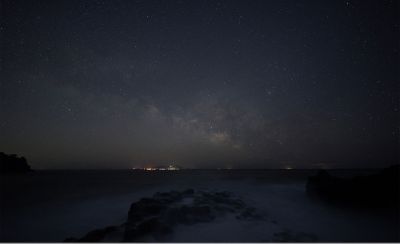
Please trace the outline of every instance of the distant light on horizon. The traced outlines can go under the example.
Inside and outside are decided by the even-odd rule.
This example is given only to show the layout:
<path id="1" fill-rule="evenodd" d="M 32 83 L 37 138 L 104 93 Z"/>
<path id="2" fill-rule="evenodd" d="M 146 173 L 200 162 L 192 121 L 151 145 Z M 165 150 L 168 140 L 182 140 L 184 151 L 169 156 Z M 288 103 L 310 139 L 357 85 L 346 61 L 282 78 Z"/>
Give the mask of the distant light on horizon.
<path id="1" fill-rule="evenodd" d="M 164 166 L 158 167 L 148 167 L 138 168 L 134 167 L 130 169 L 135 170 L 152 171 L 173 171 L 180 170 L 180 168 L 171 164 L 167 167 L 162 167 Z"/>

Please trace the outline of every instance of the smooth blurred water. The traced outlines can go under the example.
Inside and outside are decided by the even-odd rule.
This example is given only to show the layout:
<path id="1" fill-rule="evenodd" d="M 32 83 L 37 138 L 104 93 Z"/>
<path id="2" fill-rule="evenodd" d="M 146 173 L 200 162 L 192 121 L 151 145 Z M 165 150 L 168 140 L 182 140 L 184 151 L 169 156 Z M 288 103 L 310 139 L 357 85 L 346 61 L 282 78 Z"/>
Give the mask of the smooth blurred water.
<path id="1" fill-rule="evenodd" d="M 318 241 L 356 241 L 360 242 L 373 241 L 399 241 L 399 212 L 344 209 L 310 199 L 305 195 L 305 185 L 307 177 L 314 174 L 314 170 L 191 170 L 152 172 L 132 171 L 39 171 L 26 175 L 9 175 L 1 177 L 0 234 L 0 241 L 59 242 L 70 236 L 80 237 L 91 230 L 111 225 L 119 225 L 125 221 L 131 203 L 143 197 L 149 197 L 158 191 L 181 190 L 192 188 L 196 190 L 229 191 L 242 198 L 246 203 L 257 208 L 267 216 L 268 221 L 254 223 L 233 221 L 227 217 L 211 223 L 178 227 L 174 241 L 241 241 L 245 242 L 266 241 L 274 241 L 274 234 L 282 232 L 305 233 L 315 236 Z M 349 176 L 359 173 L 367 174 L 371 171 L 339 171 L 332 172 L 337 175 Z"/>

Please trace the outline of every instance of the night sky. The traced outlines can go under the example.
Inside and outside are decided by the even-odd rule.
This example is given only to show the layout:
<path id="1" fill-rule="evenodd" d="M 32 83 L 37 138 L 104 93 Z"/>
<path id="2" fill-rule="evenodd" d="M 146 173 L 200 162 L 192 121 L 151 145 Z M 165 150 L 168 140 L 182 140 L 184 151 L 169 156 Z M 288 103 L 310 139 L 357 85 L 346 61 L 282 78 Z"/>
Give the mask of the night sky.
<path id="1" fill-rule="evenodd" d="M 110 1 L 27 1 L 1 0 L 0 151 L 25 155 L 33 168 L 49 169 L 76 168 L 126 168 L 174 163 L 184 167 L 213 168 L 223 167 L 244 168 L 286 168 L 384 167 L 399 161 L 399 7 L 398 2 L 389 0 L 361 1 L 230 1 Z"/>

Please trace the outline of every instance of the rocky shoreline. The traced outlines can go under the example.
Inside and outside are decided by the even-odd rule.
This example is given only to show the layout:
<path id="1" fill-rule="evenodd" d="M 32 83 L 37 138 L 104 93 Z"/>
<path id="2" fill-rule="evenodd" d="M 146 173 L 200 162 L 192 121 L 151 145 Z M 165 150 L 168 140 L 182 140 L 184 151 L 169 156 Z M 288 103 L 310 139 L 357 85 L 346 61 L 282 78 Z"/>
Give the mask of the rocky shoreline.
<path id="1" fill-rule="evenodd" d="M 218 223 L 240 226 L 238 230 L 240 230 L 249 224 L 266 226 L 267 238 L 258 241 L 267 242 L 314 242 L 319 240 L 321 236 L 292 229 L 286 228 L 287 224 L 282 224 L 280 219 L 276 220 L 273 213 L 268 213 L 258 210 L 263 208 L 259 206 L 256 208 L 237 195 L 229 191 L 211 191 L 188 189 L 181 191 L 156 192 L 152 197 L 143 198 L 131 204 L 126 221 L 121 224 L 94 230 L 79 238 L 71 237 L 64 240 L 66 242 L 172 242 L 176 240 L 186 240 L 181 231 L 194 226 L 195 233 L 206 225 L 213 226 Z M 316 175 L 308 177 L 305 192 L 310 197 L 336 204 L 341 204 L 358 208 L 373 207 L 374 211 L 398 209 L 399 195 L 399 182 L 398 167 L 392 167 L 375 174 L 348 178 L 336 177 L 325 171 L 320 171 Z M 229 235 L 230 229 L 224 230 L 224 235 Z M 196 241 L 200 241 L 205 238 L 200 235 Z M 207 231 L 213 231 L 212 227 Z"/>
<path id="2" fill-rule="evenodd" d="M 260 213 L 254 208 L 247 205 L 239 198 L 226 191 L 220 192 L 196 191 L 192 189 L 188 189 L 183 191 L 157 192 L 152 198 L 143 198 L 131 205 L 126 223 L 119 226 L 111 226 L 89 232 L 83 238 L 67 238 L 65 242 L 92 242 L 109 241 L 142 242 L 155 241 L 157 242 L 170 240 L 173 236 L 175 227 L 179 225 L 191 225 L 210 222 L 230 214 L 234 215 L 238 221 L 261 221 L 267 219 L 265 214 Z"/>

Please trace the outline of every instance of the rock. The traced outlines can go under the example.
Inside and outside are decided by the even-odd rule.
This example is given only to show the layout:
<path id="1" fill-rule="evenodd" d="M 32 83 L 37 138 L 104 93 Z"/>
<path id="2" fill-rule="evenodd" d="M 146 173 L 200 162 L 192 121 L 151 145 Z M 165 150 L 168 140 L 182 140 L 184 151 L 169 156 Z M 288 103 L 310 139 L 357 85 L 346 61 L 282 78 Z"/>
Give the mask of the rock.
<path id="1" fill-rule="evenodd" d="M 159 218 L 155 217 L 144 221 L 133 228 L 125 230 L 124 239 L 124 241 L 137 241 L 146 236 L 151 236 L 156 240 L 162 240 L 164 236 L 165 236 L 172 233 L 172 229 L 165 224 L 161 222 Z"/>
<path id="2" fill-rule="evenodd" d="M 99 242 L 103 240 L 106 235 L 117 230 L 117 227 L 113 226 L 110 226 L 102 229 L 98 229 L 91 231 L 88 233 L 83 237 L 79 239 L 77 238 L 68 238 L 63 241 L 66 242 Z"/>
<path id="3" fill-rule="evenodd" d="M 365 176 L 358 176 L 351 178 L 343 178 L 331 176 L 327 171 L 320 171 L 314 176 L 309 177 L 307 182 L 306 189 L 309 196 L 319 198 L 329 202 L 356 206 L 359 207 L 398 207 L 399 203 L 400 167 L 396 165 L 383 170 L 376 174 Z"/>
<path id="4" fill-rule="evenodd" d="M 168 212 L 168 216 L 167 218 L 171 223 L 175 224 L 177 223 L 190 225 L 203 222 L 208 222 L 212 221 L 215 217 L 215 216 L 212 212 L 209 206 L 187 206 L 185 205 L 178 208 L 173 208 Z"/>
<path id="5" fill-rule="evenodd" d="M 135 223 L 144 219 L 145 217 L 157 215 L 164 211 L 167 207 L 166 203 L 158 199 L 154 198 L 143 198 L 140 200 L 132 204 L 128 213 L 128 224 Z"/>
<path id="6" fill-rule="evenodd" d="M 73 238 L 69 238 L 65 240 L 69 242 L 82 241 L 96 241 L 119 240 L 114 237 L 119 235 L 121 240 L 130 242 L 163 241 L 167 240 L 173 233 L 173 228 L 178 225 L 193 225 L 195 224 L 209 222 L 228 213 L 239 214 L 238 219 L 257 220 L 263 217 L 256 213 L 256 209 L 247 207 L 242 200 L 235 198 L 228 192 L 213 192 L 195 191 L 191 188 L 184 191 L 157 192 L 150 198 L 143 198 L 132 204 L 128 213 L 128 220 L 117 231 L 108 228 L 91 231 L 81 239 Z"/>
<path id="7" fill-rule="evenodd" d="M 15 154 L 12 154 L 8 155 L 2 152 L 0 152 L 0 173 L 25 173 L 30 172 L 32 171 L 30 166 L 28 165 L 27 160 L 23 157 L 19 157 Z"/>

